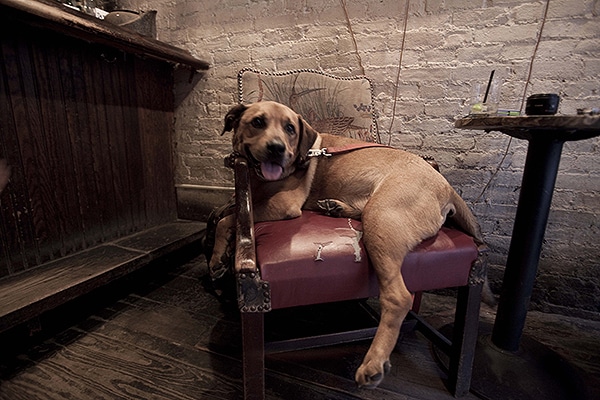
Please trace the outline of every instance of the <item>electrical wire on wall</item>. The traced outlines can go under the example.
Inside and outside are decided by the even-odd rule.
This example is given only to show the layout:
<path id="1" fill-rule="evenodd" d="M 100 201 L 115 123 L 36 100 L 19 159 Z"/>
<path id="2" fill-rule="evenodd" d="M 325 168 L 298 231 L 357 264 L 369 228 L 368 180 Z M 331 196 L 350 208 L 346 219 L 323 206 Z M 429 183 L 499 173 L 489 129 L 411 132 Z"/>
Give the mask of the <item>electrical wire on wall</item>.
<path id="1" fill-rule="evenodd" d="M 388 145 L 391 145 L 392 129 L 394 124 L 397 104 L 397 99 L 403 55 L 405 46 L 405 42 L 407 27 L 408 13 L 410 2 L 410 0 L 407 0 L 405 5 L 404 22 L 402 39 L 396 79 L 394 86 L 393 97 L 393 103 L 391 120 L 388 132 Z M 354 47 L 354 49 L 362 75 L 365 75 L 365 70 L 359 53 L 357 44 L 347 9 L 345 0 L 339 0 L 343 9 L 347 25 Z"/>
<path id="2" fill-rule="evenodd" d="M 520 109 L 521 114 L 523 114 L 524 107 L 526 100 L 528 87 L 530 83 L 535 57 L 536 57 L 541 40 L 547 16 L 550 0 L 547 0 L 541 22 L 533 52 L 531 58 L 521 102 Z M 510 137 L 504 153 L 497 167 L 477 198 L 473 202 L 474 205 L 481 199 L 491 184 L 501 167 L 508 154 L 513 138 Z"/>
<path id="3" fill-rule="evenodd" d="M 408 14 L 410 1 L 407 0 L 405 6 L 404 22 L 402 39 L 399 58 L 397 72 L 396 81 L 394 86 L 393 99 L 392 116 L 389 128 L 388 135 L 388 145 L 391 145 L 392 130 L 395 120 L 397 101 L 399 83 L 400 79 L 400 75 L 402 67 L 402 63 L 405 46 L 405 41 L 407 29 Z"/>
<path id="4" fill-rule="evenodd" d="M 355 53 L 361 73 L 364 77 L 365 71 L 360 54 L 358 50 L 357 42 L 354 34 L 349 16 L 345 0 L 340 0 L 341 5 L 343 9 L 346 20 L 347 25 L 353 44 Z"/>

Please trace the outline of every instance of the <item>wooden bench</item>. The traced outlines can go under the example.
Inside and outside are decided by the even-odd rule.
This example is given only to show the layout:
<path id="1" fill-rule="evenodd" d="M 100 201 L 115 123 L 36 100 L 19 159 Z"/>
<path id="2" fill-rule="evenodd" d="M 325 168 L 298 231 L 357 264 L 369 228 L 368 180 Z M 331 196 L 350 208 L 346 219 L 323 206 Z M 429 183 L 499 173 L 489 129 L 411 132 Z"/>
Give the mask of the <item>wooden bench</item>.
<path id="1" fill-rule="evenodd" d="M 0 195 L 0 331 L 4 331 L 128 274 L 157 259 L 197 241 L 204 227 L 204 223 L 179 220 L 175 190 L 174 146 L 175 71 L 181 68 L 188 78 L 208 68 L 208 64 L 192 56 L 186 51 L 121 28 L 65 7 L 53 0 L 0 0 L 0 159 L 6 159 L 12 170 L 10 181 Z M 189 92 L 193 88 L 194 78 L 178 85 L 177 94 Z"/>
<path id="2" fill-rule="evenodd" d="M 155 260 L 199 241 L 206 223 L 187 221 L 177 221 L 162 225 L 58 259 L 0 281 L 0 332 L 36 317 L 43 313 L 133 272 Z"/>

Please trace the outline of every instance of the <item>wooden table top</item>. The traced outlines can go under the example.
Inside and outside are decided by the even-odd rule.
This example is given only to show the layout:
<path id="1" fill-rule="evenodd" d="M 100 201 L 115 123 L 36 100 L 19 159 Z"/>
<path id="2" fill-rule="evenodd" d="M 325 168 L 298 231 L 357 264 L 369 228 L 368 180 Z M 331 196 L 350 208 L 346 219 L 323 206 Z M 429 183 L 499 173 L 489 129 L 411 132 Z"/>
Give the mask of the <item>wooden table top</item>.
<path id="1" fill-rule="evenodd" d="M 549 116 L 468 116 L 455 121 L 455 127 L 461 129 L 467 129 L 491 131 L 499 131 L 514 137 L 528 140 L 534 137 L 544 137 L 548 139 L 570 141 L 587 139 L 600 135 L 600 115 L 552 115 Z"/>

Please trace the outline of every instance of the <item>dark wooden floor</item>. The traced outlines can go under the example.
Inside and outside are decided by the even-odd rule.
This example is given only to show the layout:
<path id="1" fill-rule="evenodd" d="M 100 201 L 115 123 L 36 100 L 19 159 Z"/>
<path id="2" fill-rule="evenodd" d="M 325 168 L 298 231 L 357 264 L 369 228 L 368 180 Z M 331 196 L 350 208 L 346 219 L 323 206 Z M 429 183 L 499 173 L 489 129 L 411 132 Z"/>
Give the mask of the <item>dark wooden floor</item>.
<path id="1" fill-rule="evenodd" d="M 0 335 L 0 399 L 240 399 L 242 395 L 239 327 L 238 316 L 234 309 L 222 305 L 204 289 L 200 278 L 206 271 L 206 263 L 200 257 L 188 262 L 178 260 L 162 261 L 120 282 L 60 308 L 29 324 Z M 353 375 L 369 343 L 358 343 L 270 356 L 267 362 L 267 399 L 451 399 L 444 385 L 445 374 L 433 361 L 428 343 L 417 333 L 406 333 L 392 357 L 393 368 L 381 386 L 374 390 L 359 390 L 354 386 Z M 541 314 L 528 329 L 549 341 L 570 329 L 571 333 L 550 344 L 558 351 L 562 350 L 581 367 L 600 378 L 600 323 L 559 318 L 552 321 Z M 289 315 L 273 315 L 272 324 L 305 326 L 313 319 L 327 321 L 345 318 L 348 311 L 337 308 L 331 317 L 323 314 L 332 310 L 300 312 Z M 426 296 L 423 312 L 431 314 L 435 324 L 443 324 L 450 319 L 452 301 L 442 296 Z M 483 309 L 483 320 L 492 318 L 491 311 Z M 478 398 L 471 393 L 466 399 Z"/>

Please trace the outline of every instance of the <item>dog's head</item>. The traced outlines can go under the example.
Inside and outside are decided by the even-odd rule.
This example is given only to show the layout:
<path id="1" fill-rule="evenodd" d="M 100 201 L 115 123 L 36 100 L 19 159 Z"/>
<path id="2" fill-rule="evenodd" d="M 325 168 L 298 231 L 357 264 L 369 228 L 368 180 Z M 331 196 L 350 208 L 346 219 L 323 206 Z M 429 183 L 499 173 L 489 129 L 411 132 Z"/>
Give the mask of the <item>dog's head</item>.
<path id="1" fill-rule="evenodd" d="M 241 104 L 233 107 L 226 115 L 223 133 L 233 130 L 234 134 L 232 139 L 233 151 L 238 153 L 247 158 L 249 163 L 255 168 L 258 176 L 267 181 L 273 181 L 282 179 L 290 175 L 298 168 L 304 168 L 307 163 L 307 153 L 315 141 L 318 135 L 302 117 L 286 106 L 276 102 L 266 101 L 251 104 L 247 106 Z"/>

